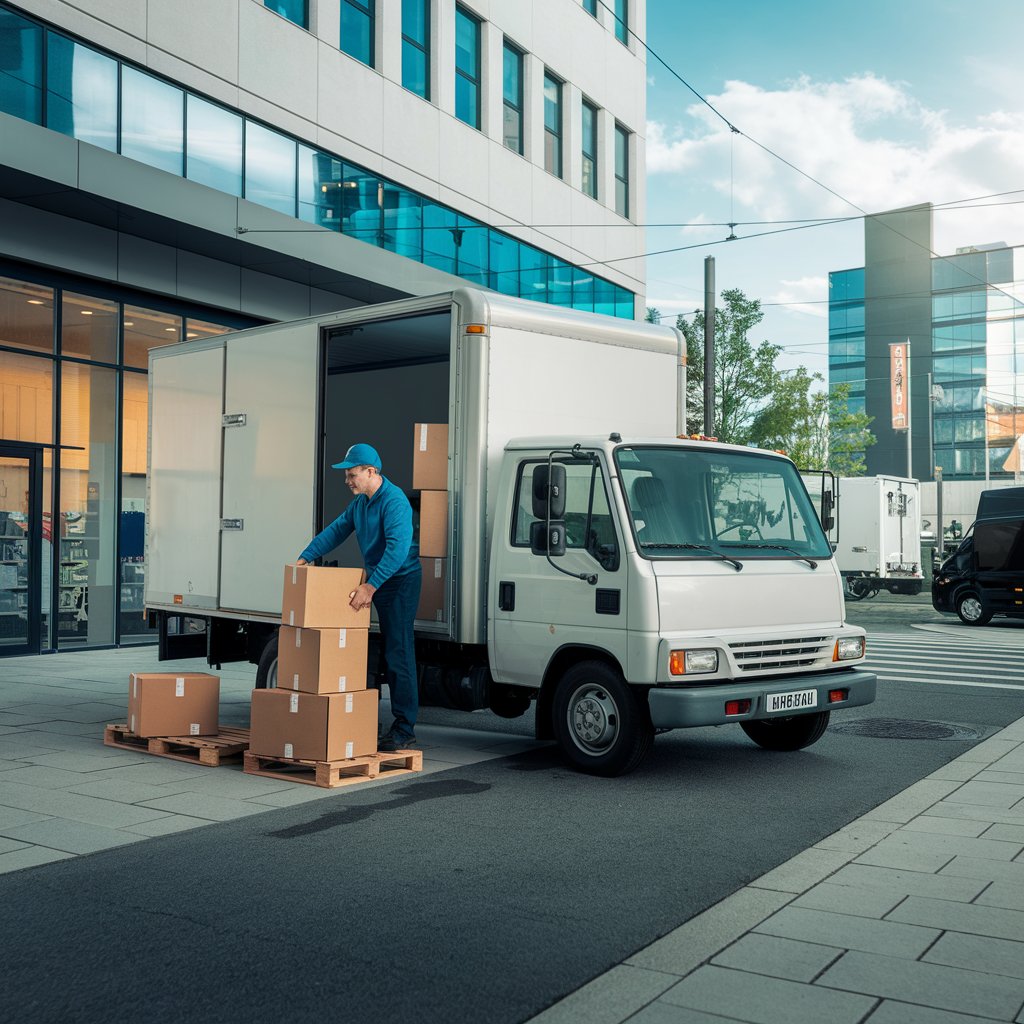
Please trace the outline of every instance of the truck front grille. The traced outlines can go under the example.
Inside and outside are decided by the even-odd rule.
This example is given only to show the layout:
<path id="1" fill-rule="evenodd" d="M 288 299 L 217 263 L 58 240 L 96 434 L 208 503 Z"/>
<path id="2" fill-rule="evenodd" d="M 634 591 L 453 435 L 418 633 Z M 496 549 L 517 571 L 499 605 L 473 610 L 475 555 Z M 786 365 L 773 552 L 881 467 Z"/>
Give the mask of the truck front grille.
<path id="1" fill-rule="evenodd" d="M 741 672 L 753 672 L 786 670 L 798 668 L 808 668 L 830 662 L 833 648 L 833 636 L 813 636 L 730 643 L 729 648 Z"/>

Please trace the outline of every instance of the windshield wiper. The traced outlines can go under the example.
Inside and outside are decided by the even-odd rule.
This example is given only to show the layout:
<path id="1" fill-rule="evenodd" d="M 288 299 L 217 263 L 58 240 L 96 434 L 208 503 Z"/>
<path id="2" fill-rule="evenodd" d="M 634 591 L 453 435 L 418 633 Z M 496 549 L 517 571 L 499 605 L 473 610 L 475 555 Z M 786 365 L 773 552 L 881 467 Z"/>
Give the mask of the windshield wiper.
<path id="1" fill-rule="evenodd" d="M 640 542 L 639 546 L 646 550 L 669 549 L 701 550 L 708 553 L 714 557 L 724 561 L 733 566 L 737 572 L 742 570 L 743 566 L 739 560 L 730 557 L 706 545 L 690 543 L 646 543 Z"/>
<path id="2" fill-rule="evenodd" d="M 741 547 L 749 549 L 766 550 L 778 550 L 787 552 L 795 558 L 804 561 L 813 569 L 818 568 L 818 562 L 790 547 L 777 544 L 728 542 L 724 542 L 731 547 Z"/>

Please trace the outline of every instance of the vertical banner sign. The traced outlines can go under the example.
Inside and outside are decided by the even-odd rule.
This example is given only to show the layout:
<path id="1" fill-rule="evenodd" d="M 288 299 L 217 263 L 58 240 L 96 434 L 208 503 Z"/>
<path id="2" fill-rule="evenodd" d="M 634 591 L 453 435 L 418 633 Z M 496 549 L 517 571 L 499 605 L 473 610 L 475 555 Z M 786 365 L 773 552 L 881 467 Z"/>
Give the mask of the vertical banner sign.
<path id="1" fill-rule="evenodd" d="M 892 428 L 895 432 L 908 430 L 910 425 L 909 390 L 909 377 L 910 345 L 909 340 L 903 343 L 890 343 L 890 371 Z"/>

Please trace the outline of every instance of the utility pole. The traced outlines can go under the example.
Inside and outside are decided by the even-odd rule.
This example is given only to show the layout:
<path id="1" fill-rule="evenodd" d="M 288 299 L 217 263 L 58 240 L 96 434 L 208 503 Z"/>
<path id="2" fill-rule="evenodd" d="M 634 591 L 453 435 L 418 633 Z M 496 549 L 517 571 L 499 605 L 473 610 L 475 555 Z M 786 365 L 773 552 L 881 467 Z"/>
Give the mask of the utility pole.
<path id="1" fill-rule="evenodd" d="M 715 260 L 713 256 L 706 256 L 705 262 L 704 349 L 704 434 L 710 436 L 714 434 L 715 356 L 714 346 L 715 324 Z"/>

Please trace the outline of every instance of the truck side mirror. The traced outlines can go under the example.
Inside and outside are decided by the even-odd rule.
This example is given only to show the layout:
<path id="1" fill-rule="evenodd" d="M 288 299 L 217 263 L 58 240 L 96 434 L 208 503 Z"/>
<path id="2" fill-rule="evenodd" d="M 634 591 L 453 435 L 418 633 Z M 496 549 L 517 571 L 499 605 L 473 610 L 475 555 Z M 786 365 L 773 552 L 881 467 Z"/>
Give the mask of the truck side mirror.
<path id="1" fill-rule="evenodd" d="M 556 557 L 564 556 L 566 552 L 565 525 L 563 521 L 552 520 L 550 524 L 544 521 L 536 521 L 531 524 L 530 531 L 531 552 L 535 555 L 544 555 Z"/>
<path id="2" fill-rule="evenodd" d="M 559 463 L 545 464 L 534 467 L 532 481 L 532 510 L 534 518 L 541 520 L 560 520 L 564 518 L 566 503 L 566 467 Z"/>
<path id="3" fill-rule="evenodd" d="M 826 534 L 831 531 L 835 524 L 835 518 L 831 515 L 834 505 L 833 496 L 831 490 L 823 490 L 821 502 L 821 523 Z"/>

